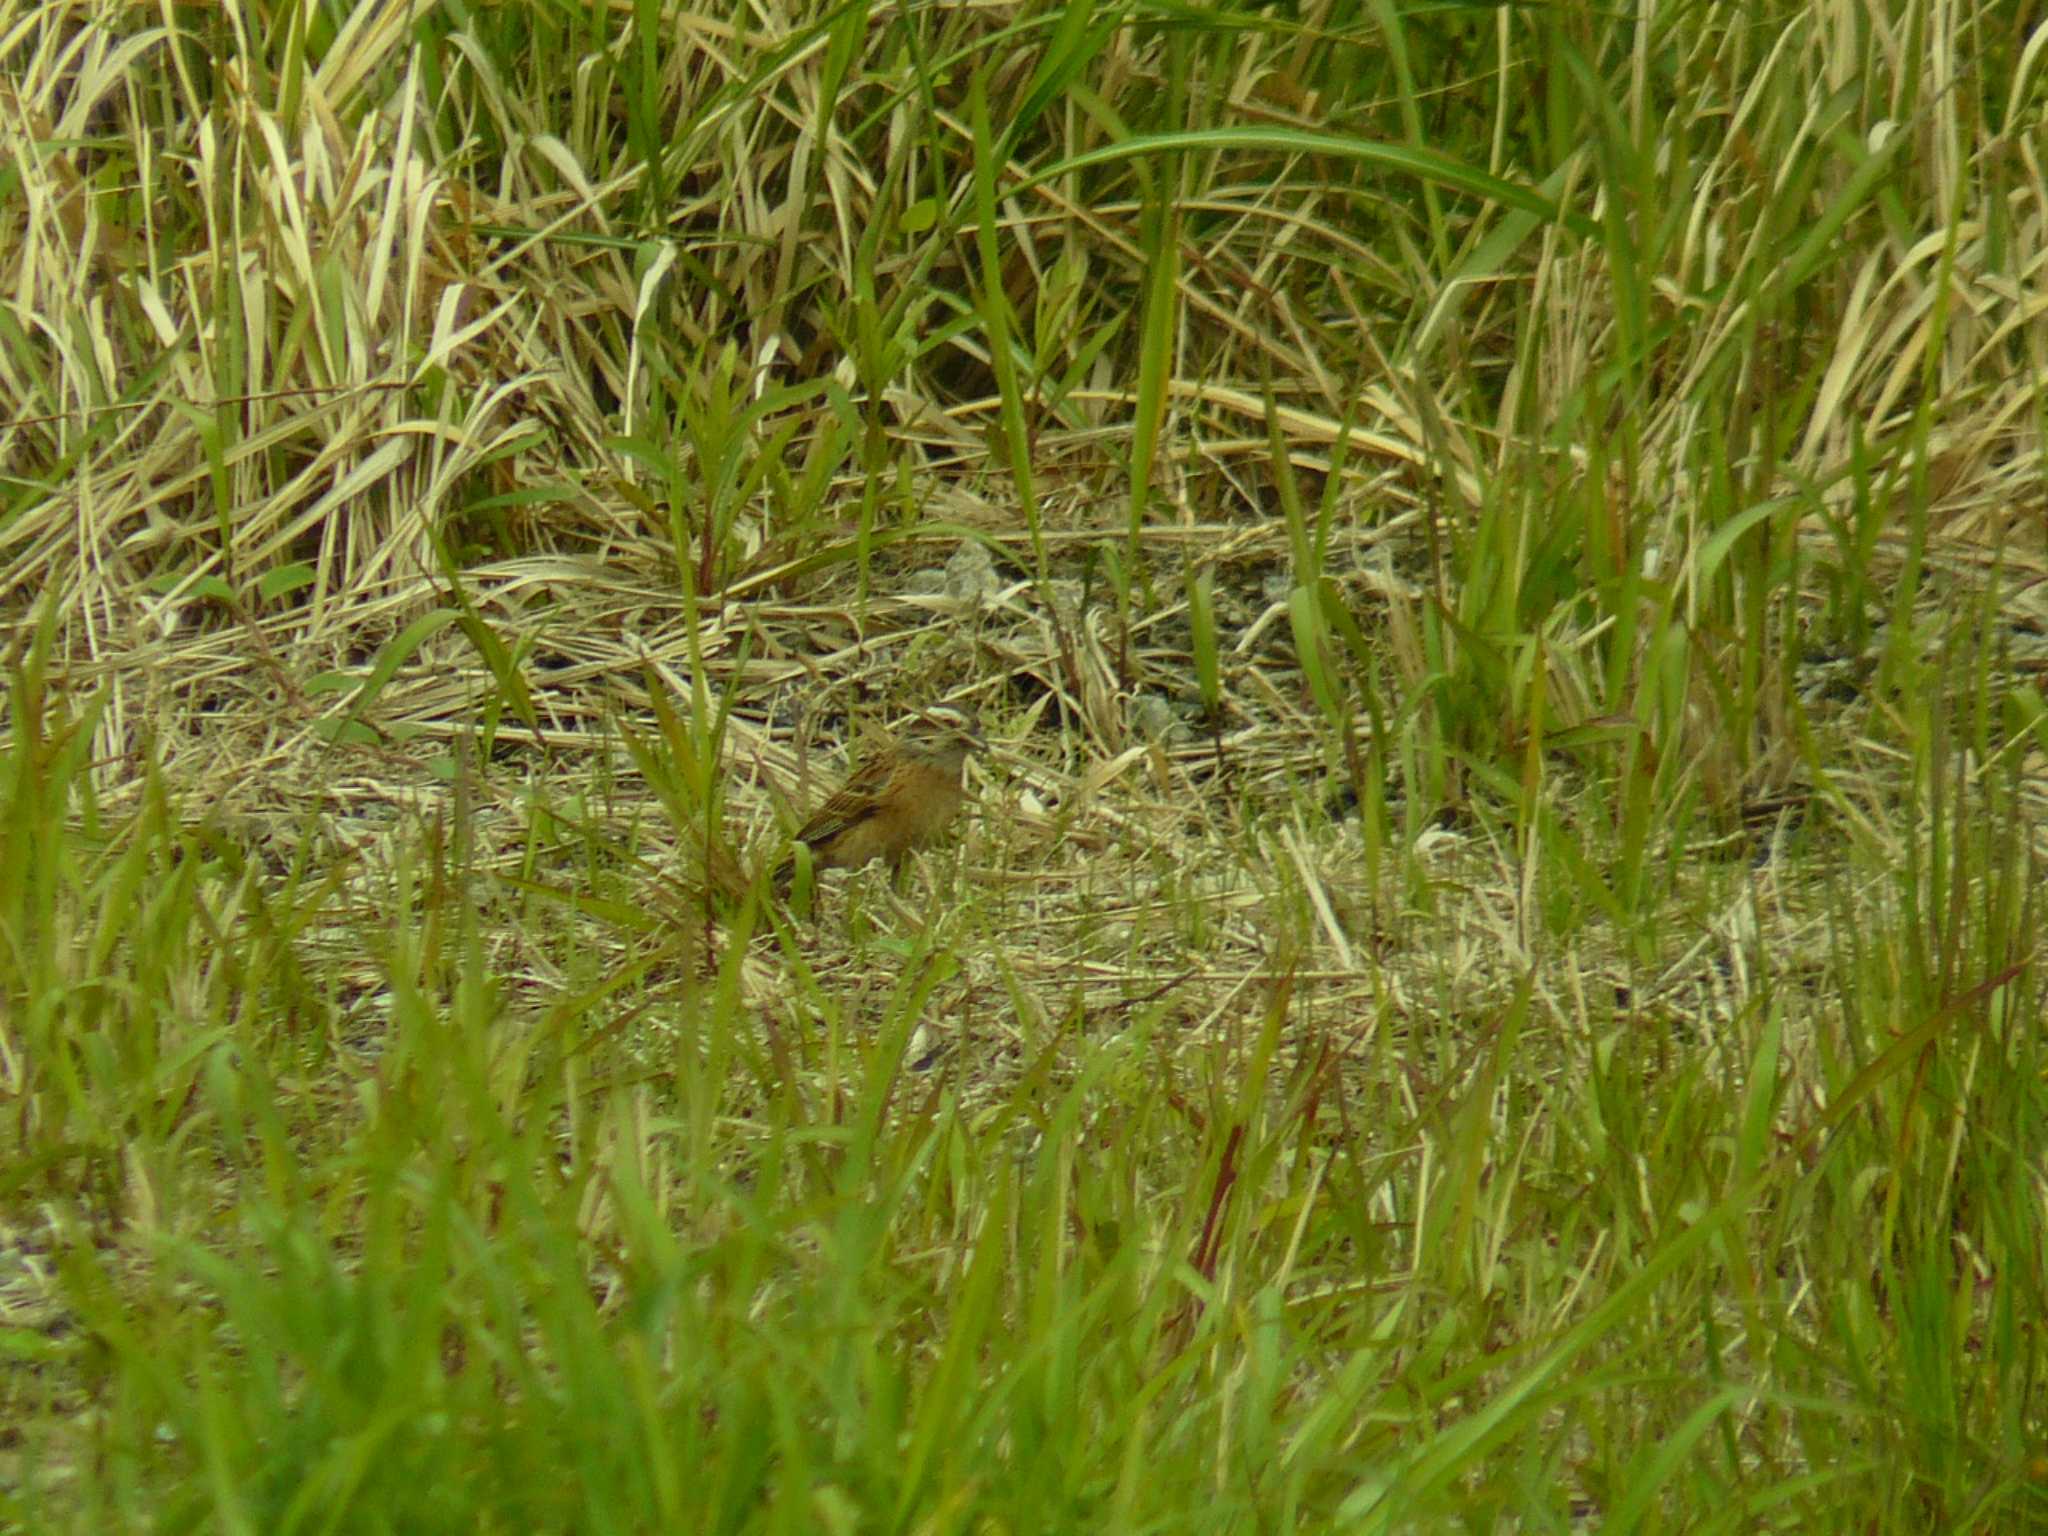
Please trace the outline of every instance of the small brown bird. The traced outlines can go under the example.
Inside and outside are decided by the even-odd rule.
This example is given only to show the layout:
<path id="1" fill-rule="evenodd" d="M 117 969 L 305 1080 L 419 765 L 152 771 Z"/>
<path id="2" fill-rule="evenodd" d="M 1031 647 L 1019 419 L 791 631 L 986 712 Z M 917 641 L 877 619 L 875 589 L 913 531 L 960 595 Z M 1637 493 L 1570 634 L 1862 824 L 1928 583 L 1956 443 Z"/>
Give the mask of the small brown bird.
<path id="1" fill-rule="evenodd" d="M 925 709 L 895 743 L 861 762 L 842 787 L 819 807 L 797 833 L 797 840 L 810 848 L 814 869 L 857 868 L 879 857 L 886 859 L 895 873 L 913 849 L 930 845 L 943 834 L 967 798 L 962 782 L 966 757 L 986 746 L 975 715 L 950 704 Z M 776 888 L 786 890 L 794 871 L 794 855 L 776 870 Z"/>

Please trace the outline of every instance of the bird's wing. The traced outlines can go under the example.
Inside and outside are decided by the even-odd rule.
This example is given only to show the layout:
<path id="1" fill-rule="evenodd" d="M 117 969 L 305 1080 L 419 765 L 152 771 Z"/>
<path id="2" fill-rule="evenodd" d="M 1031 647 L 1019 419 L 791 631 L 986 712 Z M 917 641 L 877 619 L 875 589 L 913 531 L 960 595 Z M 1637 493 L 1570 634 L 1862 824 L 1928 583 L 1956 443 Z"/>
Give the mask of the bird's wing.
<path id="1" fill-rule="evenodd" d="M 879 796 L 890 775 L 891 764 L 877 759 L 863 764 L 842 787 L 826 800 L 804 824 L 797 834 L 797 840 L 814 847 L 875 815 L 879 807 Z"/>

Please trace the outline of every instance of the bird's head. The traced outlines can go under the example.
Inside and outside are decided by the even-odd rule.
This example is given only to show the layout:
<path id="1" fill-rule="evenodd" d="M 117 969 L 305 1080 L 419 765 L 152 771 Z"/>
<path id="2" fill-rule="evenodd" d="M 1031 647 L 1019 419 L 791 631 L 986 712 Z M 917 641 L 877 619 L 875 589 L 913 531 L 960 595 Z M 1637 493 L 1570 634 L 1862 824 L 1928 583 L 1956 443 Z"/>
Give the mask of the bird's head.
<path id="1" fill-rule="evenodd" d="M 953 704 L 936 704 L 926 708 L 913 717 L 903 736 L 906 749 L 954 774 L 958 773 L 968 756 L 984 750 L 987 744 L 977 717 L 972 711 Z"/>

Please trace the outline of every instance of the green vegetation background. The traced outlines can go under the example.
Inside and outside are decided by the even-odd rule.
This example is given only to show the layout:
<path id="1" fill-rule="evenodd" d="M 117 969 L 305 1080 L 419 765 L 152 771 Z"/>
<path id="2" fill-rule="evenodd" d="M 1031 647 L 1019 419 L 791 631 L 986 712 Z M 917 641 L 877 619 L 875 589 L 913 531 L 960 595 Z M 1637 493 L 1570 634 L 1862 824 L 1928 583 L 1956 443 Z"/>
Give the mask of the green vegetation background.
<path id="1" fill-rule="evenodd" d="M 0 1529 L 15 1531 L 2019 1531 L 2048 1527 L 2042 860 L 2048 721 L 2046 14 L 2037 0 L 1624 5 L 849 4 L 7 3 L 0 13 L 0 577 L 8 681 L 0 762 Z M 892 888 L 859 876 L 809 925 L 761 902 L 747 875 L 841 743 L 941 694 L 977 703 L 997 742 L 967 845 Z"/>

